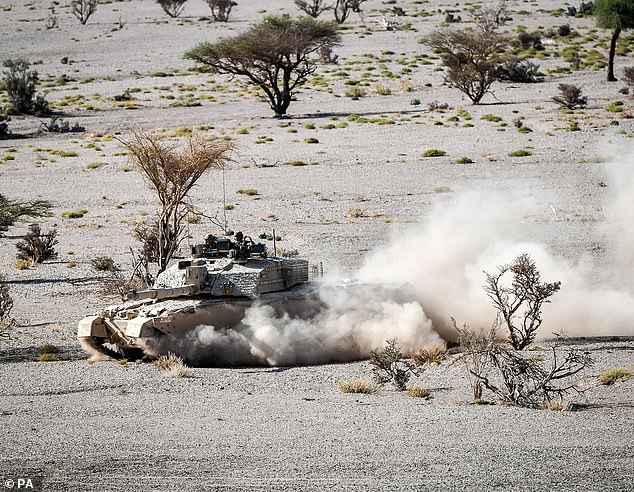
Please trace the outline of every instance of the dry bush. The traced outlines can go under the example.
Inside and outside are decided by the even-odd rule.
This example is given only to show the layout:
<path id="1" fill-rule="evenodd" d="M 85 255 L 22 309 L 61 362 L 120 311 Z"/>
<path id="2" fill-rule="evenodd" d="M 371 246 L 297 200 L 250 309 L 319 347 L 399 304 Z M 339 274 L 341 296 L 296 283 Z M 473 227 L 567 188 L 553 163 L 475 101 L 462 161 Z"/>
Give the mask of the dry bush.
<path id="1" fill-rule="evenodd" d="M 331 4 L 326 4 L 325 0 L 294 0 L 295 5 L 303 12 L 314 18 L 320 17 L 318 16 L 325 11 L 333 8 Z"/>
<path id="2" fill-rule="evenodd" d="M 530 33 L 526 31 L 523 31 L 517 34 L 517 42 L 513 42 L 514 45 L 519 45 L 523 50 L 534 49 L 538 51 L 545 50 L 539 33 Z"/>
<path id="3" fill-rule="evenodd" d="M 205 0 L 211 9 L 213 20 L 220 22 L 227 22 L 233 7 L 237 6 L 236 2 L 232 0 Z"/>
<path id="4" fill-rule="evenodd" d="M 294 19 L 287 16 L 270 16 L 241 34 L 212 43 L 204 42 L 185 53 L 185 57 L 208 67 L 213 72 L 246 77 L 248 83 L 263 90 L 277 118 L 285 115 L 290 104 L 299 89 L 316 70 L 316 61 L 312 56 L 320 53 L 322 48 L 336 46 L 341 38 L 332 22 L 319 21 L 309 17 Z"/>
<path id="5" fill-rule="evenodd" d="M 498 312 L 499 318 L 504 322 L 509 333 L 510 342 L 514 349 L 522 350 L 535 340 L 536 333 L 542 322 L 541 313 L 542 304 L 550 302 L 549 298 L 560 289 L 561 282 L 546 283 L 540 281 L 540 274 L 534 261 L 526 254 L 521 254 L 509 265 L 499 266 L 497 274 L 489 274 L 485 272 L 486 278 L 484 289 Z M 510 286 L 504 286 L 502 281 L 507 273 L 512 274 L 512 281 Z"/>
<path id="6" fill-rule="evenodd" d="M 415 385 L 408 388 L 407 388 L 406 392 L 409 396 L 414 397 L 428 399 L 431 397 L 429 390 L 424 387 L 421 385 Z"/>
<path id="7" fill-rule="evenodd" d="M 483 388 L 482 379 L 487 377 L 492 364 L 490 354 L 498 352 L 500 343 L 497 338 L 497 324 L 493 324 L 490 329 L 486 330 L 474 331 L 466 324 L 461 327 L 457 326 L 456 321 L 452 318 L 453 325 L 458 334 L 458 340 L 461 354 L 455 361 L 463 363 L 467 371 L 472 389 L 474 402 L 479 403 L 483 401 Z"/>
<path id="8" fill-rule="evenodd" d="M 94 270 L 102 272 L 115 272 L 119 271 L 119 268 L 111 257 L 107 256 L 99 256 L 89 261 L 90 262 Z"/>
<path id="9" fill-rule="evenodd" d="M 430 346 L 422 347 L 411 355 L 411 358 L 418 367 L 426 364 L 441 364 L 447 357 L 447 348 L 443 345 L 437 344 Z"/>
<path id="10" fill-rule="evenodd" d="M 348 18 L 351 13 L 361 14 L 361 4 L 367 0 L 337 0 L 334 9 L 334 14 L 336 22 L 340 24 L 344 22 Z"/>
<path id="11" fill-rule="evenodd" d="M 563 108 L 572 110 L 578 107 L 583 109 L 587 104 L 587 97 L 582 95 L 582 89 L 577 86 L 570 84 L 559 84 L 558 88 L 560 92 L 560 96 L 555 96 L 551 99 Z"/>
<path id="12" fill-rule="evenodd" d="M 46 233 L 41 233 L 39 224 L 32 224 L 23 239 L 16 244 L 18 252 L 16 256 L 17 260 L 28 261 L 36 263 L 41 263 L 49 259 L 53 259 L 57 257 L 54 247 L 58 242 L 56 239 L 57 231 L 53 229 Z"/>
<path id="13" fill-rule="evenodd" d="M 8 336 L 5 330 L 9 328 L 13 321 L 10 314 L 13 307 L 13 300 L 10 294 L 9 287 L 4 277 L 4 275 L 0 274 L 0 337 L 4 337 Z"/>
<path id="14" fill-rule="evenodd" d="M 561 412 L 566 411 L 570 411 L 573 409 L 573 405 L 571 401 L 564 400 L 558 399 L 560 400 L 552 400 L 547 402 L 545 408 L 552 411 L 557 411 Z"/>
<path id="15" fill-rule="evenodd" d="M 478 31 L 441 29 L 424 38 L 424 42 L 436 52 L 441 54 L 444 65 L 448 68 L 444 79 L 448 84 L 464 93 L 474 104 L 478 104 L 484 95 L 489 92 L 493 82 L 499 79 L 501 74 L 500 65 L 504 60 L 504 52 L 509 43 L 508 36 L 492 31 Z"/>
<path id="16" fill-rule="evenodd" d="M 190 368 L 185 363 L 182 358 L 172 353 L 168 353 L 167 355 L 162 355 L 155 361 L 155 365 L 165 374 L 170 377 L 179 378 L 188 376 L 190 372 Z"/>
<path id="17" fill-rule="evenodd" d="M 386 341 L 386 346 L 381 349 L 375 349 L 370 352 L 370 358 L 369 362 L 372 367 L 373 376 L 376 382 L 381 385 L 392 382 L 397 389 L 404 391 L 409 380 L 412 374 L 417 374 L 418 372 L 413 364 L 404 359 L 396 339 L 391 339 Z"/>
<path id="18" fill-rule="evenodd" d="M 482 7 L 472 13 L 474 21 L 479 28 L 484 32 L 493 32 L 501 26 L 505 24 L 508 19 L 508 2 L 505 0 L 499 0 L 497 5 L 494 7 Z"/>
<path id="19" fill-rule="evenodd" d="M 81 24 L 84 25 L 86 24 L 90 16 L 97 10 L 98 0 L 71 0 L 70 5 L 71 11 L 76 18 L 79 19 Z"/>
<path id="20" fill-rule="evenodd" d="M 623 70 L 623 78 L 627 85 L 632 86 L 634 86 L 634 67 L 625 67 Z"/>
<path id="21" fill-rule="evenodd" d="M 370 394 L 377 391 L 377 386 L 373 383 L 365 379 L 353 379 L 351 380 L 344 381 L 339 384 L 338 388 L 340 392 L 345 393 Z"/>
<path id="22" fill-rule="evenodd" d="M 157 0 L 160 5 L 163 9 L 170 17 L 174 18 L 178 17 L 181 13 L 187 0 Z"/>
<path id="23" fill-rule="evenodd" d="M 131 161 L 146 180 L 150 187 L 155 193 L 160 205 L 157 213 L 158 217 L 154 223 L 142 224 L 135 228 L 135 235 L 143 241 L 143 250 L 139 253 L 145 263 L 157 263 L 159 273 L 164 271 L 184 238 L 186 219 L 189 209 L 186 201 L 189 193 L 203 175 L 213 169 L 222 169 L 228 160 L 228 153 L 233 147 L 232 143 L 222 140 L 209 141 L 201 135 L 196 134 L 187 138 L 183 146 L 168 141 L 155 134 L 138 132 L 133 132 L 129 140 L 121 141 L 128 151 Z"/>

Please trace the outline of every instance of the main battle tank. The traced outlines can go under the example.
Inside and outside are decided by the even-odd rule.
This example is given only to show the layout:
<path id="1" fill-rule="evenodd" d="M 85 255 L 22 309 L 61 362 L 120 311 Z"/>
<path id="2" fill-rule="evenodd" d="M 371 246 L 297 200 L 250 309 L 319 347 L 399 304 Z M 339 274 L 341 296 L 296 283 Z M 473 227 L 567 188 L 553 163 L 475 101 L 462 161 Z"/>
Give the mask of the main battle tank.
<path id="1" fill-rule="evenodd" d="M 265 246 L 238 232 L 233 239 L 208 235 L 203 243 L 192 247 L 192 257 L 180 260 L 158 275 L 153 288 L 142 291 L 129 291 L 125 303 L 108 307 L 99 314 L 86 317 L 79 322 L 77 336 L 85 350 L 90 353 L 99 352 L 112 356 L 141 351 L 150 356 L 160 355 L 160 338 L 167 336 L 183 338 L 198 326 L 211 325 L 218 329 L 231 328 L 239 325 L 246 311 L 256 300 L 271 306 L 278 316 L 309 318 L 319 312 L 321 306 L 315 282 L 309 282 L 309 264 L 307 260 L 269 256 Z"/>

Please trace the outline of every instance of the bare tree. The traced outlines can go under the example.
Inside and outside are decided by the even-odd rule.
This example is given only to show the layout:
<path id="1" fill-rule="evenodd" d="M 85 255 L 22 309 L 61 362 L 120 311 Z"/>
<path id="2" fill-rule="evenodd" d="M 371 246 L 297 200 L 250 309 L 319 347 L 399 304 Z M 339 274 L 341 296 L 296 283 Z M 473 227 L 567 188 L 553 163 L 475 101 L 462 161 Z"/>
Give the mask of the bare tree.
<path id="1" fill-rule="evenodd" d="M 505 0 L 500 0 L 495 7 L 487 6 L 474 11 L 472 15 L 475 23 L 483 32 L 492 32 L 494 31 L 506 23 L 508 16 L 508 2 Z"/>
<path id="2" fill-rule="evenodd" d="M 219 22 L 227 22 L 233 7 L 237 6 L 236 2 L 232 0 L 206 0 L 211 10 L 213 19 Z"/>
<path id="3" fill-rule="evenodd" d="M 550 302 L 549 298 L 560 289 L 561 282 L 547 283 L 540 281 L 540 274 L 536 267 L 535 262 L 525 253 L 516 258 L 512 264 L 498 267 L 498 272 L 494 274 L 485 273 L 486 277 L 486 282 L 483 288 L 492 301 L 509 333 L 511 345 L 517 350 L 521 350 L 528 346 L 534 340 L 537 331 L 542 322 L 541 308 L 544 303 Z M 513 277 L 510 286 L 504 286 L 501 281 L 507 272 L 511 273 Z M 522 307 L 524 311 L 518 320 L 518 313 Z"/>
<path id="4" fill-rule="evenodd" d="M 493 82 L 499 79 L 502 72 L 500 65 L 504 59 L 504 52 L 509 43 L 507 36 L 494 32 L 481 30 L 477 31 L 441 29 L 424 38 L 425 43 L 441 55 L 444 63 L 448 70 L 444 80 L 450 85 L 458 89 L 468 96 L 474 104 L 478 104 L 484 95 L 489 92 Z"/>
<path id="5" fill-rule="evenodd" d="M 84 25 L 86 24 L 90 16 L 97 10 L 98 0 L 71 0 L 70 5 L 72 14 L 79 19 L 81 24 Z"/>
<path id="6" fill-rule="evenodd" d="M 367 0 L 337 0 L 335 6 L 334 10 L 334 14 L 336 21 L 340 24 L 344 23 L 351 13 L 361 14 L 361 4 Z"/>
<path id="7" fill-rule="evenodd" d="M 312 56 L 324 47 L 338 44 L 340 37 L 333 23 L 321 21 L 308 17 L 293 19 L 287 16 L 268 17 L 245 32 L 234 37 L 222 39 L 215 43 L 202 43 L 185 53 L 185 57 L 208 67 L 214 72 L 235 75 L 244 76 L 250 84 L 257 86 L 265 93 L 276 116 L 280 117 L 284 116 L 295 94 L 316 68 L 316 61 Z"/>
<path id="8" fill-rule="evenodd" d="M 120 140 L 130 153 L 130 160 L 144 177 L 156 195 L 160 204 L 155 225 L 142 233 L 144 237 L 144 247 L 150 248 L 143 253 L 147 260 L 158 265 L 158 273 L 164 271 L 184 238 L 185 223 L 188 210 L 186 202 L 189 193 L 201 177 L 211 169 L 222 169 L 228 160 L 228 153 L 234 147 L 231 143 L 224 141 L 209 141 L 199 134 L 187 138 L 183 146 L 168 141 L 154 134 L 138 132 L 133 132 L 129 141 Z"/>
<path id="9" fill-rule="evenodd" d="M 160 5 L 163 9 L 170 17 L 174 18 L 178 17 L 181 13 L 187 0 L 157 0 Z"/>
<path id="10" fill-rule="evenodd" d="M 302 11 L 311 17 L 316 18 L 325 11 L 334 8 L 329 4 L 325 4 L 324 0 L 295 0 L 296 6 Z"/>

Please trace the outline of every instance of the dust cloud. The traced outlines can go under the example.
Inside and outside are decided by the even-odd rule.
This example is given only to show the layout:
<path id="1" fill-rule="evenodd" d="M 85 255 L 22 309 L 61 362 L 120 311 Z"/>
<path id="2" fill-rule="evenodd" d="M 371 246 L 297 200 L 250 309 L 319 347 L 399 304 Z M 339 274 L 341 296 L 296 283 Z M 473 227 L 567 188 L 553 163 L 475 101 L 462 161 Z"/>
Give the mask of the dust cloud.
<path id="1" fill-rule="evenodd" d="M 256 303 L 248 309 L 241 324 L 231 329 L 217 329 L 211 326 L 200 326 L 182 340 L 171 339 L 160 349 L 175 351 L 191 362 L 200 365 L 291 365 L 349 361 L 367 358 L 369 350 L 382 346 L 387 339 L 397 338 L 406 355 L 422 346 L 455 339 L 450 318 L 477 328 L 491 326 L 496 314 L 483 289 L 484 271 L 494 272 L 498 266 L 512 262 L 519 254 L 528 253 L 535 262 L 544 282 L 561 281 L 561 289 L 543 309 L 543 323 L 537 336 L 547 337 L 559 332 L 571 336 L 634 336 L 634 282 L 632 277 L 634 234 L 634 172 L 631 164 L 607 165 L 611 198 L 603 206 L 604 219 L 598 226 L 588 225 L 607 246 L 599 264 L 595 264 L 589 255 L 583 254 L 572 260 L 555 256 L 545 243 L 515 240 L 518 220 L 529 216 L 535 204 L 520 203 L 516 195 L 512 201 L 485 195 L 464 194 L 455 201 L 438 206 L 421 224 L 393 231 L 391 242 L 371 253 L 357 273 L 358 285 L 345 288 L 324 287 L 319 294 L 322 311 L 310 319 L 297 319 L 278 313 L 269 305 Z M 388 286 L 399 286 L 409 284 L 411 292 L 407 295 Z M 612 280 L 611 286 L 607 281 L 597 284 L 597 278 Z M 548 220 L 559 221 L 556 211 Z M 542 224 L 547 230 L 551 223 Z"/>

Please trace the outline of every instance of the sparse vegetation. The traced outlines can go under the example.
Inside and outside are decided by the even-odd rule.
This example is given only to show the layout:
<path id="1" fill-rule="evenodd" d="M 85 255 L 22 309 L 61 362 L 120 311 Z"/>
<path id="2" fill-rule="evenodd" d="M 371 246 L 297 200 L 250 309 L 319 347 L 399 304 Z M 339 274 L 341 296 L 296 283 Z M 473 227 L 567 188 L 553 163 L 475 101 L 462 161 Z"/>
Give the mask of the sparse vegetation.
<path id="1" fill-rule="evenodd" d="M 254 189 L 239 189 L 235 191 L 237 194 L 241 194 L 249 196 L 254 196 L 259 195 L 259 194 L 258 190 Z"/>
<path id="2" fill-rule="evenodd" d="M 630 378 L 632 374 L 630 370 L 622 368 L 618 368 L 616 369 L 608 370 L 600 375 L 599 379 L 602 385 L 610 385 Z"/>
<path id="3" fill-rule="evenodd" d="M 16 201 L 7 199 L 4 195 L 0 194 L 0 236 L 11 226 L 16 222 L 25 218 L 39 218 L 49 216 L 52 205 L 49 201 L 43 200 L 36 200 L 25 202 Z"/>
<path id="4" fill-rule="evenodd" d="M 522 350 L 532 343 L 542 322 L 542 304 L 550 302 L 549 298 L 561 288 L 561 282 L 546 283 L 540 281 L 540 274 L 534 261 L 526 254 L 521 254 L 510 264 L 498 267 L 498 272 L 494 274 L 485 273 L 486 279 L 484 290 L 489 297 L 508 331 L 511 345 L 517 350 Z M 512 275 L 512 281 L 510 286 L 504 286 L 502 282 L 507 273 Z M 521 312 L 519 323 L 517 317 L 520 312 Z"/>
<path id="5" fill-rule="evenodd" d="M 71 211 L 63 212 L 61 215 L 62 218 L 67 219 L 75 219 L 84 217 L 84 215 L 88 213 L 88 210 L 82 209 L 83 210 Z"/>
<path id="6" fill-rule="evenodd" d="M 582 89 L 574 85 L 568 84 L 559 84 L 560 95 L 552 97 L 552 99 L 563 108 L 570 110 L 577 108 L 584 108 L 587 103 L 587 97 L 582 95 Z"/>
<path id="7" fill-rule="evenodd" d="M 49 362 L 58 360 L 58 355 L 61 351 L 57 346 L 50 344 L 46 344 L 37 348 L 36 353 L 36 360 L 39 362 Z"/>
<path id="8" fill-rule="evenodd" d="M 293 19 L 289 17 L 268 17 L 245 32 L 234 37 L 223 39 L 215 43 L 202 43 L 187 52 L 184 57 L 194 60 L 214 72 L 246 77 L 248 83 L 257 86 L 264 92 L 276 117 L 284 116 L 297 91 L 315 71 L 315 61 L 311 56 L 325 46 L 332 46 L 339 43 L 340 37 L 333 24 L 308 17 Z"/>
<path id="9" fill-rule="evenodd" d="M 429 390 L 424 387 L 425 386 L 419 385 L 413 385 L 406 389 L 407 395 L 418 398 L 429 399 L 431 395 Z"/>
<path id="10" fill-rule="evenodd" d="M 38 114 L 47 112 L 49 108 L 48 103 L 43 95 L 36 94 L 39 81 L 38 71 L 30 70 L 30 63 L 23 59 L 8 59 L 3 62 L 3 66 L 7 69 L 3 72 L 3 84 L 8 96 L 9 102 L 7 112 L 11 114 Z"/>
<path id="11" fill-rule="evenodd" d="M 120 270 L 112 258 L 108 256 L 99 256 L 90 260 L 91 265 L 95 271 L 106 272 L 116 272 Z"/>
<path id="12" fill-rule="evenodd" d="M 461 157 L 456 160 L 456 164 L 470 164 L 474 162 L 470 157 L 464 156 L 462 157 Z"/>
<path id="13" fill-rule="evenodd" d="M 92 14 L 96 11 L 98 4 L 98 0 L 71 0 L 70 5 L 71 11 L 75 17 L 79 20 L 82 25 L 85 25 Z"/>
<path id="14" fill-rule="evenodd" d="M 437 149 L 435 149 L 431 148 L 433 149 L 428 149 L 422 152 L 421 156 L 424 157 L 439 157 L 447 155 L 447 152 L 443 150 Z"/>
<path id="15" fill-rule="evenodd" d="M 163 9 L 170 17 L 174 18 L 178 17 L 181 13 L 184 7 L 187 0 L 157 0 L 160 5 Z"/>
<path id="16" fill-rule="evenodd" d="M 17 260 L 20 260 L 33 263 L 39 263 L 57 257 L 54 247 L 57 243 L 57 231 L 53 229 L 46 233 L 42 233 L 39 224 L 32 224 L 23 239 L 16 244 L 18 252 L 16 256 Z"/>
<path id="17" fill-rule="evenodd" d="M 533 155 L 531 154 L 533 153 L 529 150 L 523 149 L 517 149 L 519 150 L 512 151 L 508 153 L 509 158 L 510 157 L 525 157 Z"/>
<path id="18" fill-rule="evenodd" d="M 402 391 L 406 390 L 406 385 L 412 375 L 417 373 L 415 366 L 410 362 L 404 358 L 396 339 L 388 339 L 386 345 L 381 349 L 371 350 L 369 362 L 372 367 L 372 371 L 376 382 L 381 385 L 392 382 L 396 388 Z"/>
<path id="19" fill-rule="evenodd" d="M 338 388 L 340 392 L 344 393 L 365 394 L 369 394 L 373 393 L 377 391 L 377 386 L 373 383 L 365 379 L 353 379 L 351 380 L 343 381 L 339 384 Z"/>
<path id="20" fill-rule="evenodd" d="M 170 377 L 177 378 L 187 377 L 190 373 L 190 368 L 185 363 L 182 358 L 169 352 L 167 355 L 162 355 L 155 361 L 155 365 L 166 375 Z"/>
<path id="21" fill-rule="evenodd" d="M 411 358 L 416 366 L 422 366 L 426 364 L 441 364 L 447 357 L 447 350 L 445 346 L 441 344 L 437 344 L 429 346 L 422 347 L 411 355 Z"/>

